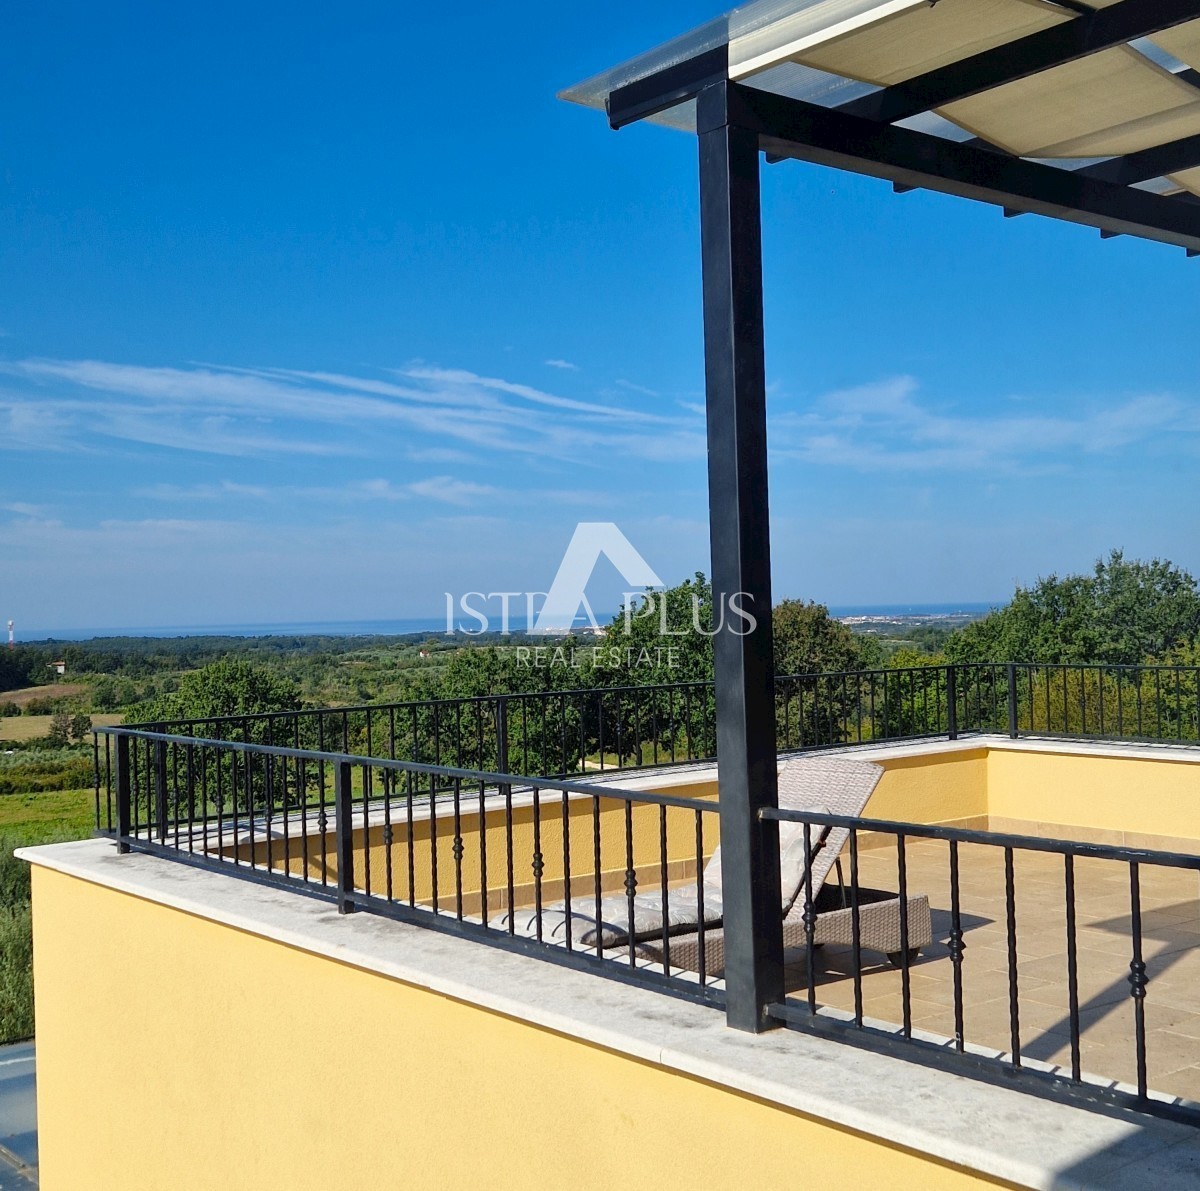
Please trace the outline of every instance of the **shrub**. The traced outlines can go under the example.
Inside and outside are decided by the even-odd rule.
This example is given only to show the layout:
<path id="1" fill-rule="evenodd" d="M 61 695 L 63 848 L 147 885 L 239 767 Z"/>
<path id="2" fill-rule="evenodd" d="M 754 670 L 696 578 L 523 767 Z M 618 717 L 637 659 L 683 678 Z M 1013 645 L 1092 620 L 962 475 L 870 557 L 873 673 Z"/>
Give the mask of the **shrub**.
<path id="1" fill-rule="evenodd" d="M 13 757 L 4 757 L 0 769 L 0 795 L 43 792 L 84 788 L 92 785 L 94 778 L 93 760 L 90 754 L 73 749 L 57 750 L 54 754 L 43 750 L 26 750 L 14 751 Z"/>
<path id="2" fill-rule="evenodd" d="M 34 1031 L 31 908 L 27 900 L 24 904 L 12 908 L 0 907 L 0 1044 L 18 1041 L 31 1037 Z M 28 867 L 18 860 L 24 869 Z"/>

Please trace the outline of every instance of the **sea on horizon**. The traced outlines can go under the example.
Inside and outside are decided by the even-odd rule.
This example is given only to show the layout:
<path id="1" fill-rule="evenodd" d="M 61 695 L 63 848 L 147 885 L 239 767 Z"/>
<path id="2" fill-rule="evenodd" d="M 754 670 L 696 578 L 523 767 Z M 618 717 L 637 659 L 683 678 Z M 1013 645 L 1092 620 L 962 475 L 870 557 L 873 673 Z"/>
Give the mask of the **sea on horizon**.
<path id="1" fill-rule="evenodd" d="M 18 643 L 29 644 L 51 641 L 78 642 L 107 638 L 253 637 L 270 636 L 402 636 L 417 634 L 444 635 L 446 618 L 441 616 L 403 619 L 174 626 L 144 626 L 60 629 L 37 629 L 18 632 Z M 831 605 L 829 611 L 835 617 L 912 618 L 962 616 L 981 616 L 1003 602 L 856 605 Z M 522 618 L 512 617 L 510 626 L 513 632 L 523 632 L 527 626 Z M 596 613 L 597 621 L 602 625 L 609 622 L 616 613 Z M 581 627 L 587 624 L 586 618 L 578 617 L 576 624 Z"/>

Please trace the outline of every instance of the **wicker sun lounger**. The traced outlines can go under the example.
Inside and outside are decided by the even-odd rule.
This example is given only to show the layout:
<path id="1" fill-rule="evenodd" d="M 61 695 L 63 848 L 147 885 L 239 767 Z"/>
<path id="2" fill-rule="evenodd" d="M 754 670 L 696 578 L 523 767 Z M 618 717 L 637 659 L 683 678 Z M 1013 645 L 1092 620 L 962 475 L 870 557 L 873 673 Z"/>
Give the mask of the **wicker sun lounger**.
<path id="1" fill-rule="evenodd" d="M 827 809 L 830 814 L 860 817 L 883 772 L 875 763 L 834 756 L 807 756 L 784 762 L 779 771 L 779 806 L 795 810 Z M 813 860 L 814 945 L 853 945 L 854 915 L 850 891 L 843 887 L 840 876 L 836 887 L 825 883 L 849 837 L 848 828 L 831 828 Z M 901 899 L 894 893 L 859 886 L 856 893 L 860 948 L 885 953 L 893 964 L 902 963 Z M 906 899 L 907 945 L 910 959 L 933 941 L 928 895 L 910 893 Z M 670 966 L 692 971 L 701 970 L 701 936 L 697 930 L 668 939 Z M 719 977 L 724 971 L 724 931 L 719 927 L 703 931 L 704 976 Z M 796 896 L 784 914 L 784 949 L 805 946 L 804 897 Z M 666 949 L 661 937 L 641 940 L 638 948 L 649 958 L 662 963 Z M 810 838 L 816 840 L 819 829 L 813 826 Z"/>
<path id="2" fill-rule="evenodd" d="M 806 867 L 811 867 L 813 903 L 816 910 L 815 943 L 852 943 L 853 917 L 848 894 L 824 884 L 850 834 L 847 829 L 810 827 L 811 862 L 805 866 L 803 824 L 780 822 L 781 880 L 785 948 L 804 945 L 803 892 Z M 786 808 L 851 816 L 861 815 L 883 771 L 875 764 L 839 757 L 811 756 L 793 759 L 779 768 L 779 803 Z M 702 912 L 698 906 L 696 888 L 692 885 L 668 891 L 666 929 L 671 967 L 700 970 L 701 934 L 697 927 L 703 917 L 704 966 L 709 977 L 721 975 L 724 965 L 720 847 L 704 867 Z M 627 897 L 607 897 L 600 906 L 599 941 L 603 948 L 628 948 L 630 935 L 645 960 L 664 961 L 662 894 L 642 894 L 634 898 L 632 924 Z M 857 892 L 860 947 L 884 952 L 896 963 L 901 954 L 900 901 L 894 894 L 860 887 Z M 574 945 L 591 949 L 597 943 L 597 921 L 577 902 L 568 917 L 564 904 L 544 907 L 540 916 L 541 938 L 548 942 L 565 943 L 568 928 Z M 928 897 L 911 894 L 907 900 L 908 947 L 911 954 L 932 941 Z M 534 935 L 540 920 L 533 910 L 514 911 L 514 925 L 519 934 Z"/>

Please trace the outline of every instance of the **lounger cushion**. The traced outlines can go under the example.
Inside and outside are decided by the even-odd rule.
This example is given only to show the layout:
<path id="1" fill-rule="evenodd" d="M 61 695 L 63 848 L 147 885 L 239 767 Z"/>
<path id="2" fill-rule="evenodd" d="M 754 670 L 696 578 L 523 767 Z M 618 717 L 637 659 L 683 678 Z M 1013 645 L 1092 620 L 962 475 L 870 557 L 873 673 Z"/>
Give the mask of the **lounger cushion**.
<path id="1" fill-rule="evenodd" d="M 801 894 L 806 871 L 805 824 L 780 822 L 780 853 L 782 912 L 785 916 Z M 828 832 L 826 827 L 809 824 L 809 848 L 814 849 Z M 821 804 L 803 808 L 817 814 L 830 814 L 829 809 Z"/>

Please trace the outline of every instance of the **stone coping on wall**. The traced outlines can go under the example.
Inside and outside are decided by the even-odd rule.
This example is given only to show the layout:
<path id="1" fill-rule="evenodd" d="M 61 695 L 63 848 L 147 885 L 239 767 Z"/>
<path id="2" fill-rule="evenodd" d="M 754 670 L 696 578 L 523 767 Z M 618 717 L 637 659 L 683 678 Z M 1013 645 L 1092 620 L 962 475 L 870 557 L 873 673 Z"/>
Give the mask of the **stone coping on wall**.
<path id="1" fill-rule="evenodd" d="M 366 914 L 340 916 L 329 904 L 285 890 L 137 853 L 119 856 L 110 840 L 92 840 L 22 849 L 17 854 L 31 864 L 187 913 L 468 1004 L 789 1110 L 820 1122 L 1028 1188 L 1168 1189 L 1200 1186 L 1200 1130 L 1109 1108 L 1100 1112 L 793 1030 L 781 1029 L 757 1036 L 729 1030 L 719 1011 L 449 935 Z"/>

